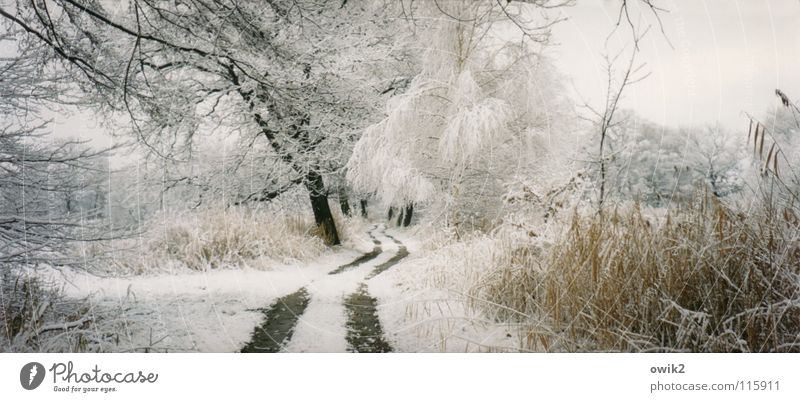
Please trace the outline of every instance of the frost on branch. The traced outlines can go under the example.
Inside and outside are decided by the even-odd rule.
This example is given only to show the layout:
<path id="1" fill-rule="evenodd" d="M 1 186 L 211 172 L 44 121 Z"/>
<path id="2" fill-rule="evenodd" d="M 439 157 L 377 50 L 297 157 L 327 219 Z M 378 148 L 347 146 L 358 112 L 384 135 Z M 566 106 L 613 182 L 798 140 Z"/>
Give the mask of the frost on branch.
<path id="1" fill-rule="evenodd" d="M 539 52 L 539 45 L 524 41 L 509 41 L 507 25 L 481 7 L 457 7 L 459 19 L 437 18 L 433 26 L 422 32 L 419 42 L 428 44 L 420 74 L 414 77 L 405 93 L 395 96 L 388 102 L 384 119 L 366 129 L 358 142 L 348 163 L 348 179 L 358 191 L 375 194 L 386 206 L 421 203 L 434 210 L 430 216 L 442 217 L 453 225 L 468 224 L 472 227 L 488 227 L 499 222 L 503 215 L 502 196 L 508 184 L 520 177 L 535 177 L 543 192 L 548 192 L 549 186 L 562 185 L 571 178 L 570 159 L 576 145 L 573 111 L 557 83 L 557 77 L 549 63 Z"/>
<path id="2" fill-rule="evenodd" d="M 481 96 L 481 89 L 475 81 L 470 71 L 466 70 L 460 74 L 453 89 L 453 104 L 450 111 L 448 120 L 439 143 L 439 150 L 442 160 L 453 165 L 465 164 L 473 159 L 478 152 L 493 141 L 500 138 L 509 121 L 510 115 L 509 111 L 510 107 L 505 101 L 495 98 Z"/>

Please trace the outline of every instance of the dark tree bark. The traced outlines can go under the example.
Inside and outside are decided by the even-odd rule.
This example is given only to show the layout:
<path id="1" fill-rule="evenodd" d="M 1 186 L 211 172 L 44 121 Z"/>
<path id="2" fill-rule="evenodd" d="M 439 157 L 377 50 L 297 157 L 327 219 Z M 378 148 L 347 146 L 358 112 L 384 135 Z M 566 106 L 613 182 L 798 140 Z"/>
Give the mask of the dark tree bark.
<path id="1" fill-rule="evenodd" d="M 321 235 L 329 245 L 339 245 L 340 241 L 333 217 L 328 202 L 328 198 L 325 192 L 325 188 L 322 176 L 315 171 L 311 170 L 306 177 L 305 185 L 309 193 L 311 203 L 316 223 L 321 231 Z"/>
<path id="2" fill-rule="evenodd" d="M 363 218 L 368 218 L 367 209 L 367 200 L 365 199 L 361 199 L 360 202 L 361 214 Z"/>
<path id="3" fill-rule="evenodd" d="M 303 177 L 298 177 L 298 178 L 291 180 L 288 184 L 276 189 L 265 188 L 257 192 L 252 193 L 238 201 L 234 202 L 233 205 L 242 205 L 250 201 L 257 202 L 269 202 L 303 182 Z"/>
<path id="4" fill-rule="evenodd" d="M 391 221 L 394 215 L 394 208 L 390 206 L 388 212 L 388 216 L 387 220 Z"/>
<path id="5" fill-rule="evenodd" d="M 404 213 L 403 226 L 406 227 L 410 225 L 412 219 L 413 213 L 413 204 L 408 204 L 405 209 Z"/>
<path id="6" fill-rule="evenodd" d="M 396 226 L 401 226 L 403 222 L 404 214 L 404 208 L 398 208 L 399 212 L 397 217 Z"/>
<path id="7" fill-rule="evenodd" d="M 339 199 L 340 206 L 342 213 L 346 216 L 351 216 L 351 212 L 348 198 L 346 190 L 344 188 L 340 188 L 338 197 Z"/>
<path id="8" fill-rule="evenodd" d="M 328 197 L 322 176 L 313 168 L 308 169 L 303 183 L 308 191 L 316 224 L 320 228 L 322 237 L 328 245 L 339 245 L 340 241 L 334 219 L 328 203 Z M 238 88 L 238 91 L 243 98 L 249 101 L 249 107 L 256 122 L 262 130 L 262 134 L 266 137 L 274 151 L 278 154 L 280 158 L 297 172 L 303 171 L 303 167 L 297 164 L 293 155 L 284 151 L 283 147 L 276 137 L 276 132 L 271 129 L 268 123 L 259 112 L 255 111 L 254 93 L 247 93 Z M 292 126 L 293 138 L 298 138 L 305 145 L 307 151 L 313 151 L 315 146 L 308 142 L 308 131 L 304 129 L 310 119 L 306 115 L 301 121 L 299 126 Z M 231 66 L 229 72 L 233 82 L 239 84 L 239 79 Z"/>

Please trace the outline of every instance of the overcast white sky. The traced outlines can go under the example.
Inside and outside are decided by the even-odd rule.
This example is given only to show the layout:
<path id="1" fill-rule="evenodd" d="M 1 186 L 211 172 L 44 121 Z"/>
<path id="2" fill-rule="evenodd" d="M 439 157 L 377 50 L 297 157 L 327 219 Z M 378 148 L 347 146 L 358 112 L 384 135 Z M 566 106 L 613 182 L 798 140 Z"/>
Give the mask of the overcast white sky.
<path id="1" fill-rule="evenodd" d="M 641 26 L 654 25 L 641 44 L 640 60 L 646 62 L 651 77 L 632 88 L 625 100 L 625 107 L 633 109 L 654 122 L 671 125 L 690 125 L 720 122 L 729 127 L 738 128 L 747 126 L 741 111 L 759 114 L 774 106 L 777 99 L 773 92 L 778 87 L 794 99 L 800 99 L 800 0 L 655 0 L 657 4 L 670 11 L 661 15 L 666 35 L 662 35 L 651 14 L 643 21 Z M 561 44 L 550 52 L 558 65 L 582 95 L 595 104 L 601 99 L 606 81 L 602 55 L 605 42 L 617 19 L 619 0 L 578 0 L 578 5 L 564 11 L 569 20 L 556 27 L 554 39 Z M 613 54 L 630 40 L 630 29 L 623 25 L 608 43 Z"/>
<path id="2" fill-rule="evenodd" d="M 654 26 L 641 44 L 640 60 L 646 62 L 651 77 L 631 88 L 622 105 L 633 109 L 654 122 L 669 125 L 703 125 L 719 121 L 728 127 L 741 129 L 746 126 L 742 111 L 760 114 L 776 104 L 774 89 L 780 88 L 794 99 L 800 99 L 800 0 L 655 0 L 669 11 L 661 15 L 667 38 Z M 557 26 L 553 38 L 560 44 L 550 50 L 550 54 L 576 90 L 586 99 L 595 104 L 601 99 L 606 81 L 602 56 L 607 38 L 616 22 L 619 0 L 579 0 L 577 5 L 564 11 L 569 19 Z M 62 135 L 94 139 L 100 144 L 109 142 L 103 133 L 96 129 L 88 116 L 60 117 L 53 130 Z M 611 54 L 626 45 L 630 48 L 630 31 L 623 25 L 608 43 Z M 640 25 L 655 24 L 652 15 L 647 15 Z M 632 10 L 635 19 L 639 12 Z"/>

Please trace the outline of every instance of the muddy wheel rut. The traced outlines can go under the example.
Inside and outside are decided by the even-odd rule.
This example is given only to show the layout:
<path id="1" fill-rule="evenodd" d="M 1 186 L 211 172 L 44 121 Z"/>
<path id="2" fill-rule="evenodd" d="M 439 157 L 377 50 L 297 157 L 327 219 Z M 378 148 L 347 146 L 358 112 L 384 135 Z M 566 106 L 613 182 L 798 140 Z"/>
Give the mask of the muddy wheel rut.
<path id="1" fill-rule="evenodd" d="M 380 235 L 393 241 L 397 246 L 397 252 L 386 261 L 376 265 L 365 274 L 353 272 L 346 275 L 355 275 L 351 286 L 357 286 L 356 290 L 337 302 L 344 311 L 346 317 L 344 337 L 347 343 L 347 351 L 365 353 L 381 353 L 394 351 L 383 333 L 378 314 L 378 300 L 369 294 L 367 284 L 363 281 L 368 280 L 384 272 L 408 256 L 409 252 L 403 243 L 380 230 Z M 264 322 L 254 329 L 251 339 L 240 351 L 246 353 L 272 353 L 284 351 L 298 328 L 298 321 L 315 299 L 313 291 L 309 292 L 308 287 L 304 287 L 294 292 L 280 298 L 267 308 L 261 310 L 264 314 Z M 349 263 L 340 266 L 327 274 L 336 275 L 358 269 L 385 254 L 381 241 L 376 238 L 374 233 L 379 227 L 375 226 L 367 233 L 375 245 L 372 251 L 363 254 Z M 324 300 L 313 303 L 328 305 Z M 349 278 L 342 277 L 347 283 L 351 283 Z M 320 287 L 326 282 L 316 284 Z"/>
<path id="2" fill-rule="evenodd" d="M 391 258 L 387 261 L 383 263 L 376 266 L 374 270 L 369 273 L 365 278 L 367 280 L 372 278 L 382 273 L 398 263 L 410 254 L 405 246 L 400 246 L 398 252 Z"/>
<path id="3" fill-rule="evenodd" d="M 369 295 L 366 284 L 361 283 L 357 291 L 346 298 L 344 302 L 347 312 L 348 319 L 346 324 L 347 332 L 346 339 L 349 346 L 348 350 L 361 353 L 383 353 L 392 352 L 392 348 L 384 338 L 383 333 L 377 311 L 377 299 Z"/>
<path id="4" fill-rule="evenodd" d="M 340 266 L 336 269 L 330 272 L 329 271 L 329 275 L 334 275 L 339 274 L 363 264 L 376 258 L 382 253 L 381 242 L 376 238 L 372 232 L 377 229 L 377 226 L 371 229 L 368 233 L 369 236 L 375 245 L 372 251 L 369 252 L 362 255 L 351 262 Z"/>
<path id="5" fill-rule="evenodd" d="M 255 328 L 251 341 L 242 348 L 241 352 L 246 353 L 271 353 L 280 352 L 285 344 L 290 340 L 298 320 L 308 306 L 310 298 L 306 288 L 302 288 L 295 292 L 279 299 L 267 309 L 263 310 L 265 318 L 263 322 L 260 326 Z"/>
<path id="6" fill-rule="evenodd" d="M 382 252 L 382 248 L 379 246 L 375 246 L 372 251 L 366 253 L 359 257 L 355 260 L 347 264 L 339 266 L 336 270 L 329 272 L 329 275 L 339 274 L 363 264 L 374 259 L 379 256 Z"/>

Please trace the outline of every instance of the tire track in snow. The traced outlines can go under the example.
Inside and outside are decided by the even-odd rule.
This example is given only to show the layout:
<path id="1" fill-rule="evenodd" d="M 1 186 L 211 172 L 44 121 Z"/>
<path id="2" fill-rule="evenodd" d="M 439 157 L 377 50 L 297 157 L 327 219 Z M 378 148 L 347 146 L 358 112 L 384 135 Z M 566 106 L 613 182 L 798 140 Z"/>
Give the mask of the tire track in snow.
<path id="1" fill-rule="evenodd" d="M 382 253 L 381 242 L 376 238 L 372 232 L 377 229 L 377 224 L 367 233 L 375 245 L 372 251 L 368 252 L 357 258 L 353 261 L 347 264 L 339 266 L 336 270 L 329 272 L 329 275 L 333 275 L 340 274 L 346 271 L 356 267 L 372 260 Z"/>
<path id="2" fill-rule="evenodd" d="M 345 298 L 356 291 L 366 275 L 374 269 L 376 265 L 386 261 L 393 257 L 393 252 L 384 248 L 377 256 L 367 261 L 361 260 L 359 264 L 354 266 L 347 266 L 332 275 L 327 275 L 308 285 L 311 301 L 308 309 L 298 322 L 293 338 L 287 345 L 285 350 L 291 352 L 345 352 L 352 350 L 347 341 L 348 310 L 345 306 Z M 384 234 L 382 228 L 375 227 L 372 233 L 384 243 L 392 243 Z"/>
<path id="3" fill-rule="evenodd" d="M 274 353 L 284 351 L 292 339 L 301 316 L 305 313 L 311 301 L 311 296 L 308 291 L 310 286 L 315 294 L 321 293 L 312 283 L 308 287 L 304 287 L 293 293 L 280 298 L 266 309 L 262 309 L 265 317 L 261 325 L 254 329 L 250 342 L 240 350 L 244 353 Z M 344 264 L 328 274 L 339 274 L 366 263 L 378 257 L 382 252 L 381 243 L 372 232 L 378 228 L 377 224 L 367 233 L 375 245 L 372 251 L 364 254 L 348 264 Z"/>
<path id="4" fill-rule="evenodd" d="M 393 351 L 391 345 L 386 341 L 377 311 L 378 300 L 369 294 L 367 285 L 362 282 L 356 291 L 348 296 L 345 301 L 348 318 L 346 325 L 347 331 L 346 339 L 348 343 L 348 351 L 363 353 L 385 353 Z M 383 232 L 382 235 L 392 240 L 398 247 L 397 253 L 388 260 L 376 266 L 363 280 L 368 280 L 384 272 L 398 263 L 410 254 L 404 244 L 395 238 Z"/>
<path id="5" fill-rule="evenodd" d="M 398 252 L 392 258 L 385 262 L 376 266 L 374 270 L 367 275 L 365 279 L 368 280 L 378 275 L 387 270 L 398 263 L 410 254 L 404 244 L 390 235 L 384 233 L 383 235 L 390 239 L 399 246 Z"/>
<path id="6" fill-rule="evenodd" d="M 409 255 L 409 253 L 405 246 L 401 246 L 396 254 L 392 258 L 385 262 L 376 266 L 374 270 L 369 273 L 365 278 L 367 280 L 371 279 L 387 270 L 398 263 L 403 259 Z"/>
<path id="7" fill-rule="evenodd" d="M 381 230 L 379 234 L 393 241 L 398 247 L 397 252 L 385 261 L 371 267 L 375 259 L 386 254 L 383 249 L 381 241 L 376 238 L 373 232 L 379 227 L 375 226 L 367 233 L 375 245 L 373 250 L 330 272 L 329 275 L 279 299 L 264 311 L 265 320 L 254 332 L 251 340 L 241 352 L 275 352 L 288 351 L 292 352 L 311 351 L 329 352 L 346 351 L 366 353 L 392 352 L 392 348 L 385 338 L 377 311 L 378 300 L 369 294 L 366 283 L 362 282 L 383 273 L 409 255 L 407 248 L 400 241 Z"/>
<path id="8" fill-rule="evenodd" d="M 298 320 L 309 305 L 310 299 L 307 289 L 304 287 L 293 293 L 282 297 L 264 311 L 265 319 L 263 323 L 255 329 L 251 341 L 241 349 L 241 353 L 275 353 L 281 351 L 291 338 Z"/>
<path id="9" fill-rule="evenodd" d="M 348 319 L 346 324 L 347 332 L 346 339 L 348 343 L 348 351 L 363 353 L 382 353 L 393 352 L 392 348 L 385 339 L 377 312 L 377 299 L 373 297 L 369 294 L 365 283 L 361 283 L 356 292 L 347 297 L 344 302 L 347 311 Z"/>

